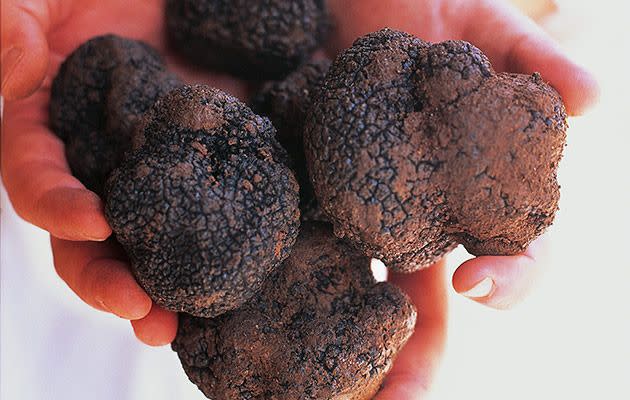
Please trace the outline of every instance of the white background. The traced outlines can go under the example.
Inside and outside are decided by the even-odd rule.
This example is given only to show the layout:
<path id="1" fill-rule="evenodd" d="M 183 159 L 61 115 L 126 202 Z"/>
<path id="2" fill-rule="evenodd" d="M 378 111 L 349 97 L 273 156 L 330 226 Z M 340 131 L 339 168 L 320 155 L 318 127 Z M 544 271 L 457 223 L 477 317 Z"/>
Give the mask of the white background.
<path id="1" fill-rule="evenodd" d="M 508 313 L 489 310 L 450 292 L 449 338 L 446 353 L 433 390 L 434 399 L 630 399 L 630 245 L 630 151 L 630 61 L 629 8 L 626 1 L 561 1 L 561 13 L 545 21 L 545 27 L 559 39 L 570 54 L 596 72 L 603 90 L 599 106 L 586 117 L 571 119 L 568 143 L 559 176 L 562 186 L 561 210 L 548 238 L 548 256 L 540 265 L 547 271 L 541 283 L 524 304 Z M 74 399 L 201 399 L 205 398 L 187 380 L 174 353 L 167 347 L 155 349 L 141 345 L 134 337 L 128 322 L 93 310 L 79 301 L 54 273 L 47 234 L 17 219 L 2 191 L 0 333 L 0 398 L 4 400 Z M 449 260 L 450 271 L 467 256 L 460 248 Z"/>

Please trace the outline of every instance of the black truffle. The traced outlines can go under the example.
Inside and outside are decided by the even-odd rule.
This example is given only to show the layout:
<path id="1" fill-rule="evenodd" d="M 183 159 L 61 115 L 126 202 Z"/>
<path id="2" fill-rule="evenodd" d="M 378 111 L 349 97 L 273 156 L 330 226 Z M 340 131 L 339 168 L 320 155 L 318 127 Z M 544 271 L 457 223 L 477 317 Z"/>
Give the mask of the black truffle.
<path id="1" fill-rule="evenodd" d="M 259 399 L 347 399 L 358 400 L 369 399 L 377 392 L 384 377 L 391 368 L 395 357 L 413 332 L 417 313 L 406 295 L 390 283 L 375 283 L 370 270 L 370 259 L 333 236 L 330 228 L 324 225 L 307 224 L 303 229 L 290 257 L 271 276 L 257 295 L 240 308 L 214 319 L 204 319 L 181 315 L 178 334 L 172 346 L 177 353 L 188 376 L 208 397 L 216 400 Z"/>
<path id="2" fill-rule="evenodd" d="M 163 62 L 157 52 L 145 43 L 112 35 L 94 37 L 80 46 L 65 60 L 53 82 L 50 105 L 50 123 L 53 130 L 66 144 L 66 155 L 73 174 L 89 189 L 102 196 L 105 181 L 110 172 L 121 162 L 124 154 L 131 147 L 131 137 L 134 129 L 143 114 L 158 97 L 181 84 L 175 76 L 167 71 Z"/>
<path id="3" fill-rule="evenodd" d="M 335 60 L 310 111 L 305 132 L 305 148 L 308 167 L 318 201 L 334 225 L 336 235 L 350 240 L 367 254 L 403 271 L 411 271 L 430 265 L 460 242 L 473 254 L 511 255 L 520 252 L 553 221 L 559 198 L 556 172 L 565 141 L 566 113 L 559 95 L 536 74 L 530 76 L 494 72 L 487 58 L 471 44 L 459 40 L 430 44 L 402 32 L 383 30 L 359 39 Z"/>
<path id="4" fill-rule="evenodd" d="M 256 113 L 269 117 L 277 131 L 279 141 L 287 151 L 292 161 L 292 166 L 300 187 L 300 209 L 303 220 L 326 220 L 318 205 L 307 172 L 303 143 L 304 126 L 308 111 L 317 92 L 331 64 L 329 60 L 320 60 L 304 64 L 298 69 L 287 76 L 284 80 L 267 82 L 254 97 L 252 101 L 252 108 Z"/>
<path id="5" fill-rule="evenodd" d="M 174 48 L 187 56 L 193 61 L 246 78 L 262 80 L 279 78 L 298 67 L 317 48 L 327 32 L 329 23 L 324 0 L 168 0 L 166 4 L 166 22 L 168 33 Z"/>
<path id="6" fill-rule="evenodd" d="M 130 256 L 135 277 L 151 298 L 164 308 L 206 317 L 212 317 L 238 307 L 258 291 L 267 275 L 287 257 L 297 236 L 299 223 L 298 186 L 292 173 L 286 165 L 286 154 L 275 138 L 275 131 L 269 120 L 254 114 L 249 108 L 236 99 L 218 90 L 202 86 L 185 86 L 174 90 L 158 100 L 147 114 L 134 138 L 134 150 L 112 174 L 106 186 L 106 214 L 117 238 Z"/>

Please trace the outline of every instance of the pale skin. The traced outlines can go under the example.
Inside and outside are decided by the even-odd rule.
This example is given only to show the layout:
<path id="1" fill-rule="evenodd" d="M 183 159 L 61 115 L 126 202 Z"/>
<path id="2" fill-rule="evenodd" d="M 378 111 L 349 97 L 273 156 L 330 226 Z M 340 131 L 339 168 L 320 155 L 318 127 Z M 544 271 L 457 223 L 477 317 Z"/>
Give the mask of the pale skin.
<path id="1" fill-rule="evenodd" d="M 2 141 L 2 178 L 16 212 L 26 220 L 50 232 L 56 270 L 59 275 L 80 298 L 91 306 L 129 320 L 138 338 L 149 345 L 163 345 L 172 342 L 177 330 L 177 315 L 157 307 L 135 281 L 122 252 L 107 240 L 112 233 L 103 213 L 103 202 L 72 176 L 65 158 L 63 143 L 48 129 L 47 114 L 51 81 L 64 58 L 81 43 L 96 35 L 112 32 L 148 42 L 166 56 L 170 67 L 190 82 L 205 82 L 243 99 L 249 94 L 247 84 L 225 75 L 219 75 L 185 65 L 170 53 L 164 42 L 162 1 L 94 0 L 6 0 L 2 3 L 2 95 L 5 101 Z M 581 115 L 597 100 L 598 86 L 592 75 L 565 56 L 560 48 L 534 23 L 500 0 L 328 0 L 336 27 L 326 47 L 332 57 L 360 35 L 386 27 L 407 31 L 429 41 L 452 39 L 468 40 L 484 51 L 497 70 L 526 73 L 537 71 L 561 94 L 570 115 Z M 424 399 L 443 349 L 446 323 L 446 289 L 443 261 L 428 269 L 409 275 L 392 274 L 390 278 L 410 295 L 419 312 L 416 332 L 401 353 L 377 398 L 383 400 Z M 458 293 L 468 293 L 473 300 L 494 308 L 509 308 L 524 297 L 540 272 L 536 265 L 536 245 L 532 245 L 524 254 L 507 257 L 478 257 L 462 264 L 452 276 L 452 285 Z M 481 292 L 469 293 L 471 289 L 484 280 L 491 285 Z"/>

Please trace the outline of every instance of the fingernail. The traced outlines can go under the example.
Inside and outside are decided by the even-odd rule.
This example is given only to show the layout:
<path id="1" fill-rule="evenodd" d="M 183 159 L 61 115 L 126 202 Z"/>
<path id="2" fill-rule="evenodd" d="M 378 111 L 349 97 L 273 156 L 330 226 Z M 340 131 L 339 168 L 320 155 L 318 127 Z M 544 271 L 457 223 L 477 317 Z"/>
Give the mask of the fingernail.
<path id="1" fill-rule="evenodd" d="M 85 237 L 87 241 L 102 242 L 106 241 L 109 237 L 110 236 L 104 237 L 105 236 L 100 236 L 86 235 Z"/>
<path id="2" fill-rule="evenodd" d="M 486 277 L 473 286 L 472 288 L 466 291 L 461 293 L 463 295 L 469 298 L 475 299 L 489 296 L 493 292 L 495 288 L 495 284 L 492 278 Z"/>
<path id="3" fill-rule="evenodd" d="M 3 94 L 8 81 L 15 69 L 23 55 L 22 49 L 17 47 L 12 47 L 4 51 L 3 51 L 0 59 L 1 67 L 1 73 L 2 81 L 1 86 Z"/>

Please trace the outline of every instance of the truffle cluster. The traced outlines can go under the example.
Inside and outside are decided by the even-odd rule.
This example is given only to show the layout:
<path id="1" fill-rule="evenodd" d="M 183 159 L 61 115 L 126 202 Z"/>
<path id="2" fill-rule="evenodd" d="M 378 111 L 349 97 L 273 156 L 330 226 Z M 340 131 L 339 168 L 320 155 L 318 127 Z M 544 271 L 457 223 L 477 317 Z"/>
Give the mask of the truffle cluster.
<path id="1" fill-rule="evenodd" d="M 201 85 L 185 85 L 166 69 L 158 53 L 143 43 L 110 35 L 94 38 L 78 48 L 66 59 L 53 83 L 50 108 L 51 127 L 66 144 L 67 157 L 74 174 L 89 188 L 104 196 L 106 217 L 129 257 L 136 280 L 159 306 L 182 313 L 174 347 L 189 378 L 211 399 L 370 399 L 378 390 L 399 351 L 413 333 L 417 313 L 407 296 L 390 283 L 376 283 L 370 271 L 370 256 L 400 271 L 412 271 L 428 266 L 460 242 L 473 254 L 509 255 L 520 252 L 553 221 L 560 194 L 555 175 L 565 141 L 566 114 L 559 95 L 536 74 L 530 76 L 495 72 L 486 57 L 471 44 L 457 40 L 431 44 L 407 34 L 387 29 L 360 38 L 334 61 L 305 62 L 324 36 L 328 23 L 324 0 L 202 0 L 166 0 L 166 25 L 173 44 L 198 61 L 246 77 L 287 78 L 265 84 L 252 101 L 253 110 L 224 92 Z M 329 220 L 332 224 L 305 222 L 298 237 L 301 208 L 304 220 Z"/>
<path id="2" fill-rule="evenodd" d="M 389 283 L 376 283 L 370 272 L 370 259 L 332 235 L 331 229 L 323 225 L 305 224 L 291 254 L 273 274 L 258 294 L 241 308 L 213 319 L 201 319 L 181 314 L 178 334 L 172 346 L 177 353 L 188 376 L 209 398 L 217 400 L 240 399 L 370 399 L 377 392 L 397 353 L 412 334 L 417 313 L 405 294 Z"/>
<path id="3" fill-rule="evenodd" d="M 530 76 L 495 72 L 486 57 L 468 42 L 456 41 L 430 44 L 405 33 L 386 29 L 360 38 L 334 61 L 309 112 L 304 141 L 308 170 L 320 205 L 335 227 L 335 234 L 351 241 L 368 255 L 382 260 L 388 265 L 402 271 L 411 271 L 430 265 L 460 242 L 474 255 L 508 255 L 520 252 L 552 222 L 559 200 L 556 172 L 565 141 L 566 113 L 559 95 L 536 74 Z"/>
<path id="4" fill-rule="evenodd" d="M 330 60 L 321 60 L 303 64 L 300 68 L 290 74 L 283 80 L 266 83 L 254 97 L 250 106 L 256 113 L 269 117 L 277 131 L 278 139 L 289 154 L 296 177 L 300 186 L 300 209 L 303 220 L 326 220 L 318 205 L 307 171 L 303 142 L 304 126 L 308 111 L 331 64 Z"/>
<path id="5" fill-rule="evenodd" d="M 80 46 L 62 64 L 52 86 L 49 118 L 52 129 L 65 142 L 67 159 L 74 175 L 88 188 L 102 196 L 106 177 L 121 161 L 126 151 L 130 149 L 132 133 L 144 113 L 158 97 L 181 84 L 178 78 L 167 70 L 161 58 L 156 51 L 144 43 L 112 35 L 94 37 Z"/>
<path id="6" fill-rule="evenodd" d="M 199 316 L 212 317 L 238 307 L 258 291 L 267 275 L 287 257 L 298 233 L 299 219 L 297 182 L 286 164 L 286 154 L 275 139 L 275 131 L 268 119 L 258 116 L 237 99 L 218 90 L 202 86 L 183 86 L 160 98 L 147 114 L 134 139 L 134 150 L 111 175 L 106 188 L 106 214 L 118 239 L 130 256 L 136 278 L 153 300 L 169 310 L 182 311 Z"/>
<path id="7" fill-rule="evenodd" d="M 278 78 L 290 72 L 307 59 L 324 38 L 329 26 L 328 17 L 324 0 L 167 0 L 166 9 L 166 23 L 169 36 L 175 48 L 185 54 L 193 61 L 246 78 L 265 79 Z"/>

